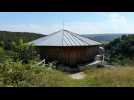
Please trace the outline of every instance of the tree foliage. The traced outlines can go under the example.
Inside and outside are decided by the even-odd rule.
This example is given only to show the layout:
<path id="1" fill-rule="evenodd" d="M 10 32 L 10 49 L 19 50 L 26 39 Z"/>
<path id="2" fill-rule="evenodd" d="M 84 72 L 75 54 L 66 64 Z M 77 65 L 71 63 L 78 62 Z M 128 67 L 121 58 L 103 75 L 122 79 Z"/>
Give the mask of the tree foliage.
<path id="1" fill-rule="evenodd" d="M 0 49 L 0 63 L 3 63 L 5 60 L 7 56 L 5 51 L 1 46 Z"/>
<path id="2" fill-rule="evenodd" d="M 8 52 L 10 57 L 15 61 L 22 61 L 24 63 L 28 63 L 28 61 L 33 60 L 38 60 L 39 58 L 39 54 L 37 53 L 37 49 L 33 46 L 32 45 L 28 45 L 26 42 L 25 44 L 21 38 L 18 43 L 12 42 L 12 49 Z"/>
<path id="3" fill-rule="evenodd" d="M 112 41 L 110 43 L 105 46 L 106 50 L 106 52 L 107 60 L 112 63 L 113 62 L 118 62 L 119 64 L 128 63 L 130 63 L 127 61 L 130 61 L 134 59 L 134 35 L 123 35 L 123 36 Z"/>

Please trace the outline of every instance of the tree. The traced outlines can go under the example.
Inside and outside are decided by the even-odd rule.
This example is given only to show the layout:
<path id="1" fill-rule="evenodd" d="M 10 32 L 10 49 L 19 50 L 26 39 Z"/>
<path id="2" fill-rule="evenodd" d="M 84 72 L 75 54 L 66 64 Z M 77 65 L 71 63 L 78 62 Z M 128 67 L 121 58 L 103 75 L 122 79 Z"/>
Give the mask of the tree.
<path id="1" fill-rule="evenodd" d="M 39 58 L 37 51 L 37 50 L 34 46 L 26 44 L 26 42 L 25 44 L 21 38 L 18 43 L 12 42 L 12 44 L 11 57 L 15 60 L 13 61 L 17 61 L 18 60 L 23 62 L 24 63 L 28 63 L 28 61 L 33 60 L 37 59 L 36 60 Z"/>
<path id="2" fill-rule="evenodd" d="M 108 59 L 105 59 L 109 62 L 116 62 L 120 64 L 123 64 L 124 61 L 125 63 L 130 62 L 127 60 L 133 60 L 134 58 L 134 35 L 123 35 L 123 36 L 112 41 L 108 44 L 105 46 L 106 51 L 106 55 Z"/>

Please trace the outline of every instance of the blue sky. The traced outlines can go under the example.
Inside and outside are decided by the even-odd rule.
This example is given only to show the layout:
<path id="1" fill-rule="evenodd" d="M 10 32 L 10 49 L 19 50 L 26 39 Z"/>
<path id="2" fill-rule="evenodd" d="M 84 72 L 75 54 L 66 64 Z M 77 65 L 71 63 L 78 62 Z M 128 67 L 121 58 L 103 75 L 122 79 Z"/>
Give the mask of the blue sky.
<path id="1" fill-rule="evenodd" d="M 80 34 L 88 34 L 92 33 L 96 34 L 107 33 L 134 33 L 134 12 L 0 12 L 0 30 L 12 31 L 27 32 L 35 32 L 44 34 L 48 34 L 56 31 L 62 29 L 63 26 L 62 23 L 64 19 L 64 28 L 74 32 L 76 32 Z"/>

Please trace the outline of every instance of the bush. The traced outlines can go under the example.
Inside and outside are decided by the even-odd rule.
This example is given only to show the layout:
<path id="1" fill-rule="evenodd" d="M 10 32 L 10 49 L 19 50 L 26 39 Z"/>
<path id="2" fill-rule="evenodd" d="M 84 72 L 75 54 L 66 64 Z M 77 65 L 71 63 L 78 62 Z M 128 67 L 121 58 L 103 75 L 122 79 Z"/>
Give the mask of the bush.
<path id="1" fill-rule="evenodd" d="M 23 40 L 20 40 L 19 43 L 17 43 L 13 42 L 12 45 L 12 50 L 8 52 L 10 54 L 8 55 L 12 57 L 11 58 L 15 61 L 19 61 L 17 60 L 24 62 L 22 63 L 27 63 L 31 60 L 39 60 L 39 53 L 38 55 L 37 50 L 34 46 L 30 45 L 24 43 Z"/>
<path id="2" fill-rule="evenodd" d="M 0 83 L 1 83 L 0 85 L 2 86 L 9 87 L 7 86 L 14 87 L 41 87 L 39 86 L 43 87 L 54 86 L 52 87 L 59 86 L 63 86 L 67 83 L 69 83 L 69 77 L 66 76 L 66 74 L 64 74 L 61 72 L 51 68 L 47 67 L 44 66 L 44 67 L 39 66 L 32 63 L 26 64 L 22 64 L 22 62 L 18 61 L 20 62 L 14 62 L 11 60 L 9 60 L 4 63 L 6 64 L 0 64 L 0 81 L 1 79 Z"/>

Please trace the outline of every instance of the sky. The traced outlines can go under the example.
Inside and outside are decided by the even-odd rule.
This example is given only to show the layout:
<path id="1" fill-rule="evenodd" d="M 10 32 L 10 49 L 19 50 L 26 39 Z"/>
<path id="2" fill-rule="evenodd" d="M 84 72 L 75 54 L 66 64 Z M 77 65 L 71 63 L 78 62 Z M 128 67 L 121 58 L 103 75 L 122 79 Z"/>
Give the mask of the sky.
<path id="1" fill-rule="evenodd" d="M 63 29 L 63 27 L 64 26 L 64 30 L 65 29 L 81 34 L 94 34 L 113 33 L 134 33 L 134 12 L 0 12 L 0 30 L 2 31 L 27 32 L 31 32 L 45 34 L 49 34 L 59 30 Z M 63 21 L 64 23 L 64 25 L 63 25 Z"/>

